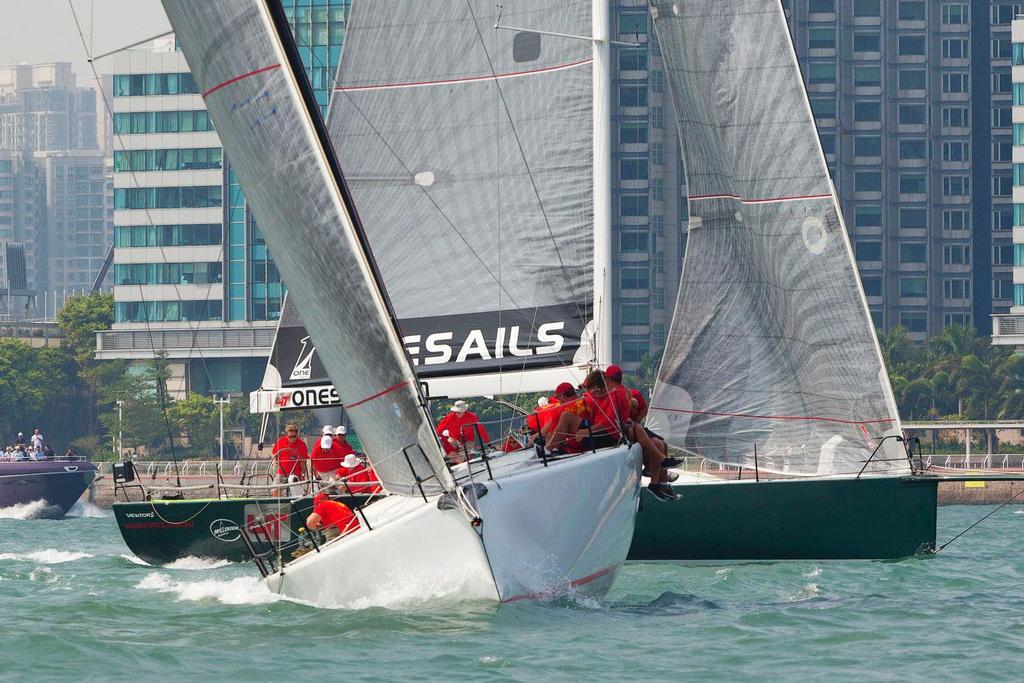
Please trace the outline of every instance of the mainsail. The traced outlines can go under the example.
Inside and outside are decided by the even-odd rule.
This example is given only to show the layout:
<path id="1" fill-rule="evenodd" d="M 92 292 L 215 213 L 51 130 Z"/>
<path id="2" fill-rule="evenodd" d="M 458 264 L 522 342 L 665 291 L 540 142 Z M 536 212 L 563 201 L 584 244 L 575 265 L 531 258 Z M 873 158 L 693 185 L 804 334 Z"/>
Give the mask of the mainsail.
<path id="1" fill-rule="evenodd" d="M 909 470 L 904 450 L 892 436 L 900 434 L 899 417 L 883 364 L 779 0 L 716 0 L 712 2 L 651 1 L 651 8 L 681 134 L 691 216 L 682 282 L 651 405 L 652 426 L 675 445 L 717 461 L 752 467 L 759 469 L 797 475 L 856 475 L 869 459 L 867 473 L 900 473 Z"/>
<path id="2" fill-rule="evenodd" d="M 261 230 L 287 280 L 290 296 L 302 310 L 310 332 L 319 342 L 318 350 L 386 490 L 401 495 L 418 495 L 418 479 L 429 494 L 449 487 L 452 481 L 418 391 L 416 380 L 398 337 L 395 322 L 328 143 L 280 8 L 259 0 L 164 0 L 164 4 L 233 166 L 260 222 Z"/>
<path id="3" fill-rule="evenodd" d="M 453 396 L 549 390 L 559 381 L 581 376 L 589 363 L 609 360 L 596 357 L 591 321 L 594 316 L 594 93 L 591 0 L 515 0 L 502 8 L 491 0 L 375 0 L 353 4 L 327 126 L 398 316 L 406 346 L 431 393 Z M 498 21 L 519 30 L 495 29 Z M 545 36 L 530 30 L 568 34 Z"/>

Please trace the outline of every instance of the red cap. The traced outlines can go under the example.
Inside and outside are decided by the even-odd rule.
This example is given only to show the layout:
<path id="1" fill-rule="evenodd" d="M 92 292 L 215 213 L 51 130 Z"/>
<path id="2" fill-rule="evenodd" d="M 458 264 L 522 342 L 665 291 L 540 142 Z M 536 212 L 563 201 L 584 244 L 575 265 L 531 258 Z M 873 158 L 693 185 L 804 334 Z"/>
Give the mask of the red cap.
<path id="1" fill-rule="evenodd" d="M 575 389 L 571 384 L 567 382 L 563 382 L 558 385 L 555 389 L 555 396 L 561 396 L 570 393 L 575 393 Z"/>
<path id="2" fill-rule="evenodd" d="M 324 491 L 320 491 L 313 497 L 314 503 L 318 503 L 328 498 L 328 494 Z"/>
<path id="3" fill-rule="evenodd" d="M 615 365 L 609 365 L 605 370 L 605 376 L 606 378 L 616 382 L 621 382 L 623 374 L 622 370 L 619 366 Z"/>

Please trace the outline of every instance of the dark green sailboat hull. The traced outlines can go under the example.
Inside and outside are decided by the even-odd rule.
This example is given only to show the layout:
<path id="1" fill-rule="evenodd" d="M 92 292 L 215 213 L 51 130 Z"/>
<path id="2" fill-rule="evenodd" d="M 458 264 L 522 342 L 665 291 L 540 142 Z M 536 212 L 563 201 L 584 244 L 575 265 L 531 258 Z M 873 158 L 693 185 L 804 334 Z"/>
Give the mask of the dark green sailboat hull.
<path id="1" fill-rule="evenodd" d="M 629 559 L 708 562 L 792 560 L 897 559 L 931 551 L 935 547 L 937 480 L 923 477 L 877 479 L 745 481 L 677 486 L 681 500 L 661 503 L 644 489 Z M 275 532 L 292 535 L 302 526 L 312 504 L 309 497 L 292 502 L 275 498 L 196 501 L 158 501 L 114 504 L 114 513 L 126 543 L 137 556 L 151 564 L 165 564 L 187 556 L 214 558 L 239 562 L 251 559 L 236 528 L 257 516 L 282 515 Z M 345 501 L 352 507 L 364 501 L 358 496 Z"/>
<path id="2" fill-rule="evenodd" d="M 734 561 L 881 559 L 898 559 L 933 551 L 936 539 L 937 479 L 912 476 L 893 478 L 743 481 L 675 486 L 682 499 L 663 503 L 644 490 L 629 560 Z"/>

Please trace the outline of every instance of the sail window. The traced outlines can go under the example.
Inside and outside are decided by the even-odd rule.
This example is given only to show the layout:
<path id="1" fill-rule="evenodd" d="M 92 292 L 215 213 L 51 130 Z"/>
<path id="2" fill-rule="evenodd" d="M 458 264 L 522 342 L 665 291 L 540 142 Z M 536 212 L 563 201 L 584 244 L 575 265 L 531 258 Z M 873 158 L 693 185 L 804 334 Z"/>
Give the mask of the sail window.
<path id="1" fill-rule="evenodd" d="M 541 49 L 541 34 L 530 32 L 518 32 L 513 39 L 513 60 L 518 63 L 535 61 L 540 57 Z"/>
<path id="2" fill-rule="evenodd" d="M 414 178 L 414 182 L 421 187 L 429 187 L 433 185 L 435 181 L 435 176 L 433 172 L 429 171 L 422 171 L 415 174 Z"/>

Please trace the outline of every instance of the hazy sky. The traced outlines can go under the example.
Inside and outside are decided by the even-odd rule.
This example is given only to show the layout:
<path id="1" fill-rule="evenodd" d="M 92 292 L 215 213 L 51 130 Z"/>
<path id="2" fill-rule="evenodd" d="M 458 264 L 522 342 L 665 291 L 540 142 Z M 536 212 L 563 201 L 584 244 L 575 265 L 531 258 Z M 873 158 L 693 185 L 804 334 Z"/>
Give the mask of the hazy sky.
<path id="1" fill-rule="evenodd" d="M 85 52 L 75 26 L 67 0 L 0 0 L 0 65 L 62 61 L 72 61 L 79 85 L 91 85 L 92 78 Z M 159 0 L 73 0 L 87 41 L 92 40 L 92 54 L 101 54 L 169 30 L 170 26 Z M 100 74 L 110 73 L 110 59 L 96 62 Z"/>

